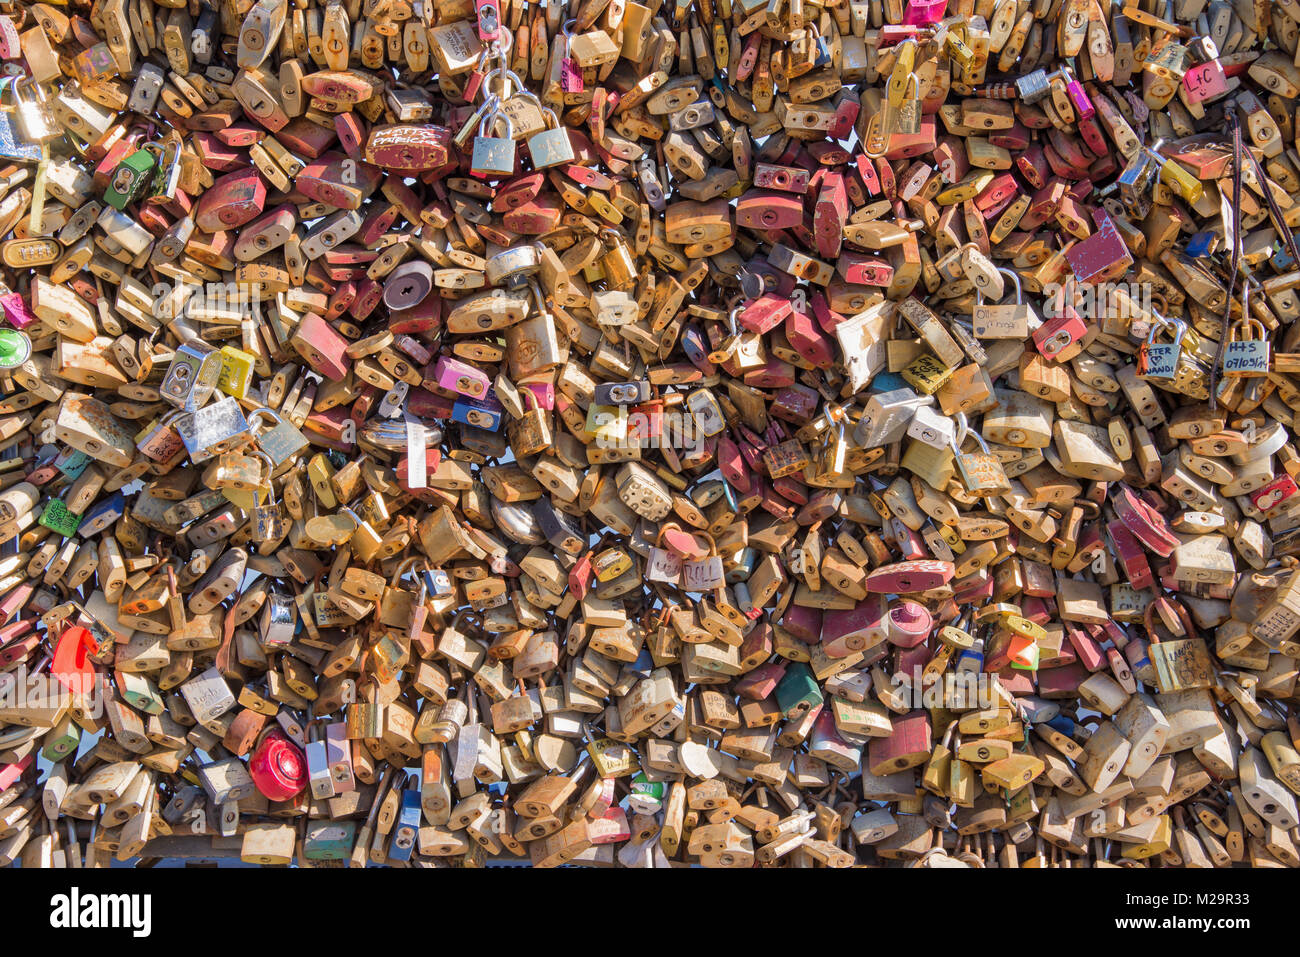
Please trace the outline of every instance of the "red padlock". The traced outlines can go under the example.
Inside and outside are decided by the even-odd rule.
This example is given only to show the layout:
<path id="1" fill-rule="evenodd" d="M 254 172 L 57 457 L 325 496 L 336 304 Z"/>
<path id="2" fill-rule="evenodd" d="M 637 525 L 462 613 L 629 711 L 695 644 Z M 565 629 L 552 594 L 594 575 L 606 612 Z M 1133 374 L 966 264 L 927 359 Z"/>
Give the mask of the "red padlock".
<path id="1" fill-rule="evenodd" d="M 952 580 L 955 566 L 950 562 L 933 560 L 915 560 L 895 563 L 877 568 L 866 577 L 867 592 L 893 594 L 907 594 L 925 591 L 945 584 Z"/>
<path id="2" fill-rule="evenodd" d="M 365 146 L 365 161 L 379 168 L 406 171 L 421 171 L 441 166 L 449 161 L 451 142 L 451 132 L 447 128 L 430 124 L 419 125 L 396 124 L 375 127 L 371 130 Z"/>
<path id="3" fill-rule="evenodd" d="M 273 727 L 261 741 L 249 762 L 249 772 L 258 791 L 270 801 L 289 801 L 304 790 L 308 782 L 308 770 L 305 754 L 277 727 Z"/>
<path id="4" fill-rule="evenodd" d="M 198 229 L 211 233 L 242 226 L 254 219 L 263 211 L 268 186 L 257 169 L 251 167 L 219 177 L 200 199 L 194 214 L 194 222 Z"/>
<path id="5" fill-rule="evenodd" d="M 820 637 L 823 651 L 830 657 L 845 657 L 855 651 L 862 651 L 884 641 L 887 636 L 884 623 L 884 600 L 879 596 L 870 595 L 851 609 L 829 610 L 823 614 Z"/>
<path id="6" fill-rule="evenodd" d="M 749 189 L 736 202 L 736 226 L 755 229 L 782 229 L 799 225 L 803 218 L 803 204 L 796 195 L 769 190 Z"/>
<path id="7" fill-rule="evenodd" d="M 345 351 L 350 342 L 318 315 L 309 312 L 305 314 L 291 340 L 291 344 L 315 371 L 334 381 L 341 381 L 347 374 L 352 362 Z"/>

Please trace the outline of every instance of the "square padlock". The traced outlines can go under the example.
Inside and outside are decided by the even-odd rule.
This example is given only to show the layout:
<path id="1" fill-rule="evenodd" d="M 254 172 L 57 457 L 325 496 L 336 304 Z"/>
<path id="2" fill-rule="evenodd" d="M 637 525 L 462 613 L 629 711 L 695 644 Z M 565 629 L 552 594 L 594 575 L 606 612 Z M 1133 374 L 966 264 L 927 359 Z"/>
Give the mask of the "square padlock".
<path id="1" fill-rule="evenodd" d="M 927 406 L 919 406 L 915 411 L 912 420 L 908 425 L 906 434 L 929 446 L 939 449 L 950 449 L 955 433 L 955 426 L 952 419 Z"/>

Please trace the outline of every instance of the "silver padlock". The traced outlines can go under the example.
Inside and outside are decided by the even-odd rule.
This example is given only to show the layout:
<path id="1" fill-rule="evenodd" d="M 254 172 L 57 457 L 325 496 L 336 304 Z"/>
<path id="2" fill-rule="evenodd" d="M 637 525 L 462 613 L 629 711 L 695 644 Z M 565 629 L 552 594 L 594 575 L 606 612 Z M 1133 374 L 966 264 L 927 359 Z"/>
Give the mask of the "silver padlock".
<path id="1" fill-rule="evenodd" d="M 1017 78 L 1015 84 L 1017 94 L 1021 100 L 1028 104 L 1034 103 L 1046 96 L 1051 88 L 1046 70 L 1042 69 L 1037 69 L 1028 74 Z"/>
<path id="2" fill-rule="evenodd" d="M 237 401 L 232 397 L 226 396 L 217 402 L 180 417 L 173 423 L 194 463 L 205 461 L 223 452 L 231 450 L 251 436 L 250 427 Z"/>
<path id="3" fill-rule="evenodd" d="M 473 145 L 471 171 L 475 174 L 487 177 L 506 177 L 514 174 L 516 146 L 513 137 L 513 123 L 507 115 L 498 109 L 488 113 L 481 122 Z M 497 125 L 504 123 L 505 133 L 502 137 L 486 135 L 496 131 Z"/>
<path id="4" fill-rule="evenodd" d="M 165 77 L 164 70 L 151 63 L 142 63 L 127 105 L 129 110 L 148 117 L 153 111 L 159 98 Z"/>
<path id="5" fill-rule="evenodd" d="M 514 288 L 524 285 L 528 277 L 537 273 L 541 265 L 541 249 L 537 243 L 513 247 L 498 253 L 487 260 L 485 273 L 488 284 L 492 286 L 503 286 Z"/>
<path id="6" fill-rule="evenodd" d="M 220 350 L 198 339 L 191 339 L 181 344 L 176 350 L 159 390 L 161 397 L 175 407 L 187 412 L 194 412 L 204 404 L 214 391 L 219 381 L 222 367 L 222 359 Z"/>
<path id="7" fill-rule="evenodd" d="M 58 125 L 40 85 L 31 80 L 19 80 L 14 82 L 14 94 L 17 105 L 17 122 L 20 130 L 27 139 L 39 143 L 48 142 L 62 135 L 63 131 Z"/>

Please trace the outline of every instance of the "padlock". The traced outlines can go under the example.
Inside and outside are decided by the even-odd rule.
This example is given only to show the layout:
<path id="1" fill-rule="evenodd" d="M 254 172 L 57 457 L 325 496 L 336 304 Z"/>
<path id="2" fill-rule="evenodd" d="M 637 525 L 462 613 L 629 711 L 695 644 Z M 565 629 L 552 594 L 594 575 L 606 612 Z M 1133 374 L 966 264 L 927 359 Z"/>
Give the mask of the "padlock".
<path id="1" fill-rule="evenodd" d="M 157 144 L 149 143 L 129 154 L 112 171 L 103 197 L 105 202 L 116 209 L 122 210 L 141 195 L 150 185 L 162 153 L 162 148 Z"/>
<path id="2" fill-rule="evenodd" d="M 176 419 L 174 425 L 180 435 L 193 463 L 198 464 L 235 447 L 247 440 L 251 434 L 249 424 L 235 399 L 227 396 L 192 413 L 186 413 Z"/>
<path id="3" fill-rule="evenodd" d="M 1178 361 L 1182 351 L 1182 342 L 1186 332 L 1186 325 L 1179 320 L 1161 322 L 1153 325 L 1147 338 L 1138 351 L 1137 375 L 1141 378 L 1162 385 L 1171 385 L 1176 377 Z M 1155 338 L 1162 332 L 1173 335 L 1173 343 L 1158 343 Z"/>
<path id="4" fill-rule="evenodd" d="M 213 393 L 219 383 L 223 366 L 223 358 L 221 350 L 198 339 L 192 339 L 180 345 L 166 371 L 159 393 L 163 399 L 182 411 L 193 412 L 203 405 Z"/>
<path id="5" fill-rule="evenodd" d="M 16 116 L 18 127 L 24 137 L 30 141 L 38 143 L 47 143 L 61 135 L 61 130 L 49 105 L 40 84 L 30 80 L 26 81 L 20 79 L 13 82 L 13 94 L 16 106 Z"/>
<path id="6" fill-rule="evenodd" d="M 526 404 L 524 415 L 508 424 L 510 446 L 517 457 L 524 457 L 540 454 L 553 444 L 549 411 L 541 407 L 532 389 L 524 389 L 523 394 Z"/>
<path id="7" fill-rule="evenodd" d="M 709 553 L 701 559 L 684 561 L 682 567 L 682 589 L 691 592 L 707 592 L 722 587 L 724 580 L 722 560 L 718 553 L 716 542 L 709 533 L 703 533 L 709 544 Z"/>
<path id="8" fill-rule="evenodd" d="M 1269 344 L 1266 330 L 1258 319 L 1251 318 L 1234 324 L 1230 327 L 1228 340 L 1224 345 L 1222 370 L 1225 377 L 1252 377 L 1268 375 L 1269 369 Z M 1241 338 L 1249 333 L 1250 338 Z"/>
<path id="9" fill-rule="evenodd" d="M 1015 304 L 986 305 L 983 301 L 982 293 L 977 289 L 977 297 L 971 320 L 973 334 L 980 339 L 1023 339 L 1029 335 L 1030 331 L 1038 326 L 1039 321 L 1033 312 L 1032 307 L 1025 303 L 1019 276 L 1014 271 L 999 268 L 998 272 L 1010 279 L 1015 291 Z"/>
<path id="10" fill-rule="evenodd" d="M 528 150 L 534 169 L 547 169 L 568 164 L 574 162 L 575 156 L 568 132 L 560 123 L 553 110 L 546 107 L 541 107 L 546 128 L 533 134 L 527 138 Z"/>
<path id="11" fill-rule="evenodd" d="M 957 470 L 967 491 L 983 497 L 1005 494 L 1011 487 L 1002 464 L 991 452 L 983 436 L 968 427 L 964 413 L 958 413 L 956 420 L 956 433 L 952 446 Z M 961 447 L 967 437 L 973 437 L 980 448 L 979 453 L 963 453 Z"/>
<path id="12" fill-rule="evenodd" d="M 513 136 L 513 124 L 508 116 L 498 108 L 489 112 L 480 122 L 477 135 L 474 140 L 471 170 L 474 174 L 484 177 L 501 177 L 510 176 L 514 174 L 516 148 Z M 497 130 L 499 124 L 504 124 L 504 136 L 498 137 L 489 135 Z"/>

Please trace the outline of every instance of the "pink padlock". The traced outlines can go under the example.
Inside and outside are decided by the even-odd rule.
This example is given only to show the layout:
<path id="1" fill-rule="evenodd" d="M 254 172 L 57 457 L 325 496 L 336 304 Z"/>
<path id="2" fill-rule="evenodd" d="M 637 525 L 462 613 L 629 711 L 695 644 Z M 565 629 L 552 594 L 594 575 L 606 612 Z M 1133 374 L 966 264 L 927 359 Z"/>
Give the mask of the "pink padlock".
<path id="1" fill-rule="evenodd" d="M 737 226 L 755 229 L 782 229 L 801 224 L 803 217 L 803 203 L 797 195 L 770 190 L 749 189 L 737 201 L 735 209 Z"/>
<path id="2" fill-rule="evenodd" d="M 1080 664 L 1089 672 L 1094 672 L 1106 665 L 1106 658 L 1100 646 L 1092 637 L 1072 623 L 1065 623 L 1066 635 L 1078 658 Z"/>
<path id="3" fill-rule="evenodd" d="M 308 783 L 307 761 L 301 750 L 277 727 L 270 731 L 258 746 L 249 762 L 249 773 L 258 791 L 270 801 L 287 801 L 301 793 Z"/>
<path id="4" fill-rule="evenodd" d="M 796 369 L 792 364 L 769 356 L 763 366 L 745 373 L 743 381 L 746 385 L 762 388 L 777 388 L 793 385 L 796 381 Z"/>
<path id="5" fill-rule="evenodd" d="M 359 321 L 364 321 L 378 305 L 382 299 L 383 287 L 378 281 L 368 278 L 358 281 L 356 296 L 348 310 L 351 315 Z M 396 334 L 399 330 L 393 328 L 392 316 L 388 328 Z"/>
<path id="6" fill-rule="evenodd" d="M 888 641 L 901 648 L 912 648 L 924 642 L 931 630 L 933 623 L 930 613 L 921 605 L 908 599 L 891 609 L 885 618 L 885 628 Z"/>
<path id="7" fill-rule="evenodd" d="M 1086 239 L 1076 243 L 1066 251 L 1066 258 L 1077 279 L 1083 283 L 1095 284 L 1115 279 L 1127 272 L 1133 261 L 1132 255 L 1109 215 L 1102 208 L 1097 208 L 1093 214 L 1097 230 Z"/>
<path id="8" fill-rule="evenodd" d="M 735 683 L 734 691 L 737 696 L 751 700 L 764 700 L 774 693 L 777 685 L 785 673 L 787 665 L 783 659 L 762 665 L 746 674 Z"/>
<path id="9" fill-rule="evenodd" d="M 829 136 L 833 139 L 839 141 L 846 141 L 852 132 L 860 111 L 860 102 L 855 94 L 851 94 L 836 102 L 836 111 L 828 131 Z"/>
<path id="10" fill-rule="evenodd" d="M 929 758 L 932 745 L 929 715 L 926 710 L 916 709 L 905 715 L 892 718 L 892 731 L 888 737 L 872 737 L 868 744 L 868 754 L 863 766 L 874 775 L 883 775 L 901 772 L 922 764 Z"/>
<path id="11" fill-rule="evenodd" d="M 892 280 L 894 269 L 884 258 L 867 254 L 846 251 L 837 260 L 836 269 L 840 276 L 848 283 L 883 287 L 888 286 Z"/>
<path id="12" fill-rule="evenodd" d="M 908 594 L 925 591 L 948 583 L 954 576 L 954 565 L 950 562 L 934 560 L 914 560 L 889 564 L 876 569 L 867 576 L 865 584 L 868 592 L 887 594 Z"/>
<path id="13" fill-rule="evenodd" d="M 1071 308 L 1064 315 L 1044 321 L 1042 325 L 1031 334 L 1037 350 L 1046 358 L 1065 361 L 1082 350 L 1081 342 L 1087 331 L 1085 323 Z"/>
<path id="14" fill-rule="evenodd" d="M 796 384 L 778 389 L 768 410 L 776 418 L 793 423 L 802 423 L 810 420 L 820 401 L 820 395 L 816 390 L 797 382 Z M 787 339 L 790 332 L 787 328 Z M 790 345 L 795 346 L 793 340 Z"/>
<path id="15" fill-rule="evenodd" d="M 806 505 L 809 499 L 808 488 L 793 475 L 787 475 L 771 480 L 771 486 L 774 492 L 786 501 L 798 506 Z"/>
<path id="16" fill-rule="evenodd" d="M 363 196 L 368 196 L 378 189 L 383 173 L 379 168 L 368 163 L 359 162 L 343 153 L 331 151 L 324 154 L 304 168 L 294 180 L 294 187 L 307 198 L 341 209 L 360 209 Z"/>
<path id="17" fill-rule="evenodd" d="M 789 297 L 768 292 L 751 303 L 738 314 L 738 323 L 748 330 L 760 334 L 764 334 L 770 331 L 789 315 L 793 308 Z"/>
<path id="18" fill-rule="evenodd" d="M 908 0 L 903 22 L 903 26 L 927 26 L 939 22 L 943 17 L 948 0 Z"/>
<path id="19" fill-rule="evenodd" d="M 367 137 L 367 131 L 363 120 L 352 111 L 335 115 L 334 126 L 340 145 L 345 153 L 355 160 L 362 160 L 362 145 Z"/>
<path id="20" fill-rule="evenodd" d="M 1193 66 L 1184 74 L 1182 84 L 1189 101 L 1193 103 L 1201 103 L 1227 92 L 1227 76 L 1220 62 L 1217 59 Z"/>
<path id="21" fill-rule="evenodd" d="M 540 381 L 536 382 L 519 382 L 519 389 L 531 392 L 536 400 L 538 407 L 544 410 L 552 410 L 555 406 L 556 393 L 554 385 L 549 382 Z"/>
<path id="22" fill-rule="evenodd" d="M 0 296 L 0 309 L 3 309 L 4 318 L 17 329 L 22 330 L 38 321 L 21 295 L 15 292 L 7 292 Z"/>
<path id="23" fill-rule="evenodd" d="M 905 562 L 916 561 L 925 559 L 930 555 L 923 537 L 919 532 L 908 527 L 896 516 L 891 516 L 889 520 L 889 528 Z"/>
<path id="24" fill-rule="evenodd" d="M 482 398 L 487 394 L 490 384 L 490 379 L 483 371 L 462 361 L 443 355 L 436 362 L 433 378 L 439 388 L 450 392 L 475 398 Z"/>
<path id="25" fill-rule="evenodd" d="M 829 259 L 837 257 L 840 253 L 843 236 L 843 229 L 849 214 L 849 203 L 843 175 L 837 172 L 828 171 L 822 176 L 821 187 L 814 209 L 814 232 L 817 250 L 822 257 Z"/>
<path id="26" fill-rule="evenodd" d="M 752 487 L 749 469 L 746 468 L 740 447 L 725 433 L 719 436 L 717 449 L 718 461 L 718 466 L 725 480 L 733 487 L 742 492 L 748 492 Z"/>

